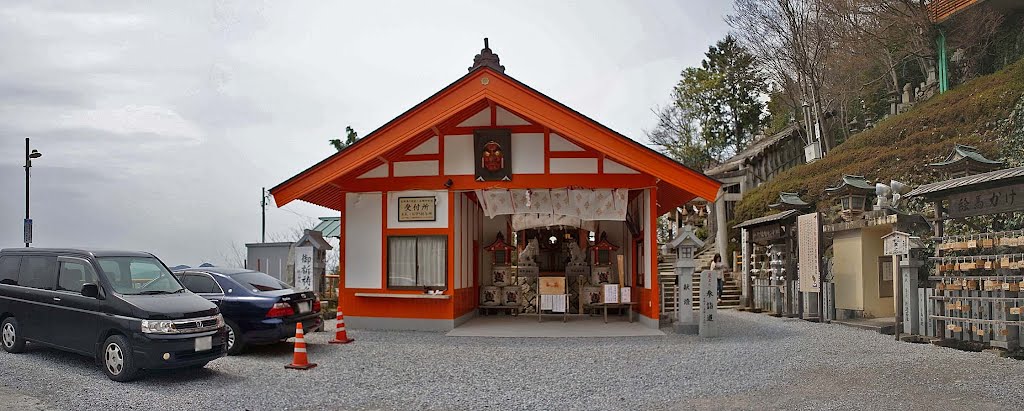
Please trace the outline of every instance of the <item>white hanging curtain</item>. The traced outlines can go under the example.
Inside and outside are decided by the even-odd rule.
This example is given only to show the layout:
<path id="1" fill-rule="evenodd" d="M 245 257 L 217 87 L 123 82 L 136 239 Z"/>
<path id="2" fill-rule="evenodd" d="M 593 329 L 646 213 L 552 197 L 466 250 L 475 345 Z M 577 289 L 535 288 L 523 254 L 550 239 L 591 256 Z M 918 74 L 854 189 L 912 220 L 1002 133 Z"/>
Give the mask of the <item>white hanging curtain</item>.
<path id="1" fill-rule="evenodd" d="M 596 231 L 596 222 L 583 220 L 576 217 L 560 215 L 546 214 L 514 214 L 512 217 L 512 227 L 514 231 L 518 231 L 527 229 L 554 226 L 567 226 L 581 228 L 591 231 Z"/>
<path id="2" fill-rule="evenodd" d="M 416 286 L 416 261 L 417 241 L 417 237 L 389 237 L 388 242 L 388 284 L 391 286 Z"/>
<path id="3" fill-rule="evenodd" d="M 550 191 L 546 189 L 532 190 L 518 189 L 520 190 L 510 190 L 512 198 L 513 209 L 516 214 L 527 213 L 544 213 L 549 214 L 553 213 Z"/>
<path id="4" fill-rule="evenodd" d="M 628 204 L 628 189 L 493 189 L 475 191 L 481 202 L 485 216 L 492 217 L 499 215 L 513 215 L 513 228 L 517 230 L 521 229 L 555 225 L 567 225 L 584 228 L 595 226 L 594 221 L 602 220 L 611 221 L 625 221 Z"/>
<path id="5" fill-rule="evenodd" d="M 503 189 L 493 189 L 491 190 L 477 190 L 477 197 L 481 200 L 484 213 L 489 218 L 498 215 L 514 214 L 513 202 L 509 190 Z"/>
<path id="6" fill-rule="evenodd" d="M 585 220 L 600 220 L 625 221 L 626 212 L 628 204 L 628 189 L 569 189 L 568 194 L 569 205 L 567 215 L 573 215 Z"/>
<path id="7" fill-rule="evenodd" d="M 417 263 L 419 266 L 419 286 L 444 287 L 446 277 L 445 262 L 447 261 L 446 248 L 446 238 L 441 236 L 425 236 L 418 237 L 417 252 Z"/>

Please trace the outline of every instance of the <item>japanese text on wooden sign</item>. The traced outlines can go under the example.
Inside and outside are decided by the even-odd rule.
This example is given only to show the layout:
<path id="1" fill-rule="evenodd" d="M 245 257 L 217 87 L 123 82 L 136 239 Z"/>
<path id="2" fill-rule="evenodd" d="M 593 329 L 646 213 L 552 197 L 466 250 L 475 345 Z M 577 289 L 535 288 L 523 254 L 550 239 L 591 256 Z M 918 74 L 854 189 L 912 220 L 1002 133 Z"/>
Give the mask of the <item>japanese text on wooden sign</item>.
<path id="1" fill-rule="evenodd" d="M 762 242 L 774 240 L 782 238 L 782 227 L 778 224 L 772 224 L 763 226 L 755 227 L 749 230 L 751 240 L 754 242 Z"/>
<path id="2" fill-rule="evenodd" d="M 819 242 L 820 228 L 820 214 L 816 213 L 812 213 L 798 216 L 797 219 L 799 246 L 798 248 L 799 264 L 798 274 L 799 276 L 799 286 L 800 292 L 819 292 L 820 278 L 820 252 Z"/>
<path id="3" fill-rule="evenodd" d="M 436 201 L 434 196 L 428 196 L 424 197 L 398 197 L 398 221 L 402 222 L 421 221 L 436 221 Z"/>
<path id="4" fill-rule="evenodd" d="M 1024 210 L 1024 183 L 964 193 L 953 194 L 948 197 L 949 204 L 948 211 L 949 217 L 956 218 L 1005 212 Z"/>

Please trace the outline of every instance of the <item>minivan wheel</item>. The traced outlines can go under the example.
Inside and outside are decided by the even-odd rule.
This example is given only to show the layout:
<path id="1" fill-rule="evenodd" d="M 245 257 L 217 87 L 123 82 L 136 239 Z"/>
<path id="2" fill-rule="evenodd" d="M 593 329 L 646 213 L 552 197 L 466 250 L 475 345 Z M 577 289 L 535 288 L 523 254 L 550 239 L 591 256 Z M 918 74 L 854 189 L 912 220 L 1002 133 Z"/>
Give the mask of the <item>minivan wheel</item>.
<path id="1" fill-rule="evenodd" d="M 137 376 L 138 370 L 135 365 L 130 343 L 124 336 L 118 335 L 112 335 L 104 342 L 101 354 L 101 361 L 104 371 L 111 380 L 122 382 L 130 381 Z"/>
<path id="2" fill-rule="evenodd" d="M 226 337 L 225 335 L 225 344 L 228 355 L 238 355 L 245 349 L 245 343 L 242 338 L 242 334 L 240 328 L 232 321 L 226 319 L 225 324 Z"/>
<path id="3" fill-rule="evenodd" d="M 19 328 L 18 324 L 15 318 L 9 317 L 0 322 L 0 344 L 6 352 L 13 353 L 19 353 L 24 351 L 25 344 L 25 340 L 20 337 Z"/>

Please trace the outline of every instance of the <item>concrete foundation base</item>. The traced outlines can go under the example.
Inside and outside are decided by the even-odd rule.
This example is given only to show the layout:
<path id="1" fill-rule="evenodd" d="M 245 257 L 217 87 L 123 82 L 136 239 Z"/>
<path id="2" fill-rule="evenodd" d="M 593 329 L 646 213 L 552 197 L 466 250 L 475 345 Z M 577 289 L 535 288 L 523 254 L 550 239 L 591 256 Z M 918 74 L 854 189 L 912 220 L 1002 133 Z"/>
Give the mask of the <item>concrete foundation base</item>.
<path id="1" fill-rule="evenodd" d="M 673 324 L 673 330 L 678 334 L 682 334 L 697 335 L 699 332 L 699 324 Z"/>
<path id="2" fill-rule="evenodd" d="M 451 337 L 563 337 L 623 337 L 646 336 L 664 336 L 663 332 L 655 328 L 650 328 L 639 322 L 628 323 L 625 318 L 617 317 L 610 317 L 608 323 L 604 322 L 602 317 L 595 316 L 591 317 L 570 316 L 565 323 L 560 318 L 550 317 L 541 322 L 537 321 L 536 315 L 521 315 L 519 316 L 483 316 L 475 318 L 447 333 Z"/>
<path id="3" fill-rule="evenodd" d="M 477 316 L 475 310 L 455 319 L 424 319 L 381 317 L 347 316 L 345 318 L 346 327 L 352 329 L 400 330 L 425 331 L 449 331 L 471 319 Z"/>

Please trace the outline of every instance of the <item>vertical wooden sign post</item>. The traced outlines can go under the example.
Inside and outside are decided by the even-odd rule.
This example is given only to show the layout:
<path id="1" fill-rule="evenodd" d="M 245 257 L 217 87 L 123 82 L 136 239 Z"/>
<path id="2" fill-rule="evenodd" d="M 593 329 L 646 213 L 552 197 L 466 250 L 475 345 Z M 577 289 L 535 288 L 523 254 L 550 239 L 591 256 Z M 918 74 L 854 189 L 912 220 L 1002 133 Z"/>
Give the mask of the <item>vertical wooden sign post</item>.
<path id="1" fill-rule="evenodd" d="M 717 309 L 718 292 L 717 291 L 717 271 L 706 270 L 701 273 L 700 289 L 701 295 L 699 331 L 700 337 L 716 337 L 719 335 Z"/>

